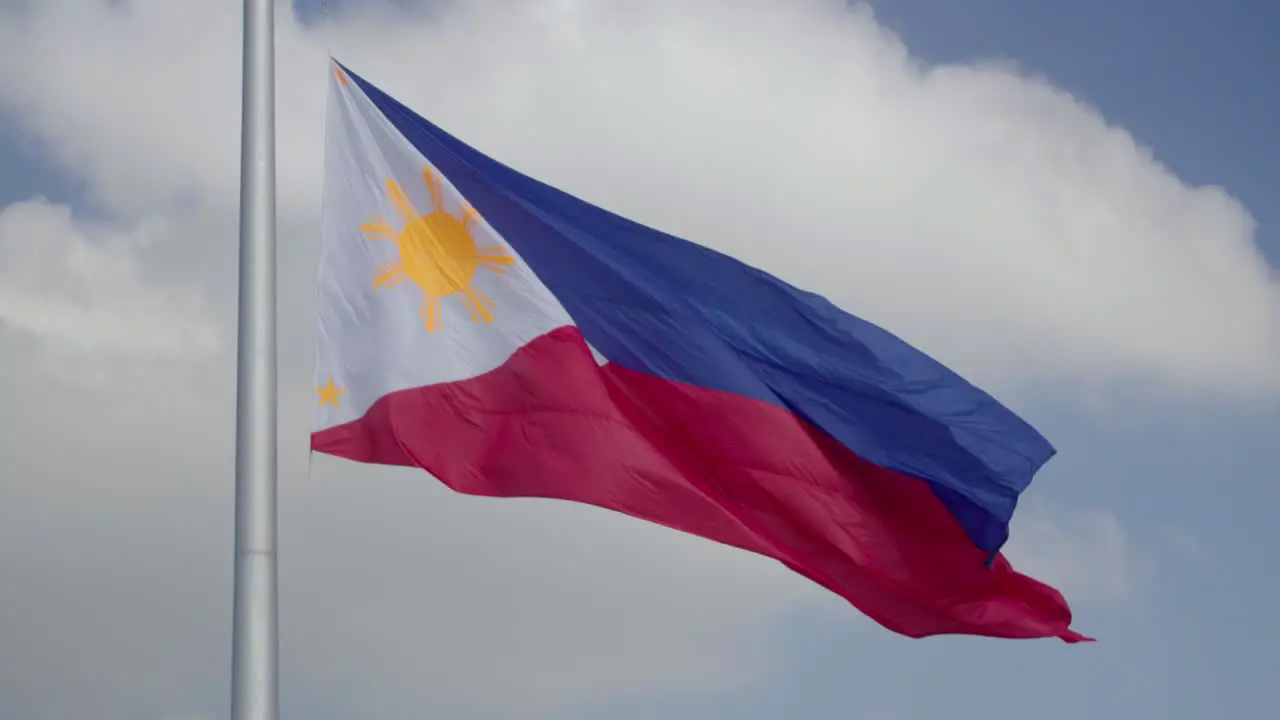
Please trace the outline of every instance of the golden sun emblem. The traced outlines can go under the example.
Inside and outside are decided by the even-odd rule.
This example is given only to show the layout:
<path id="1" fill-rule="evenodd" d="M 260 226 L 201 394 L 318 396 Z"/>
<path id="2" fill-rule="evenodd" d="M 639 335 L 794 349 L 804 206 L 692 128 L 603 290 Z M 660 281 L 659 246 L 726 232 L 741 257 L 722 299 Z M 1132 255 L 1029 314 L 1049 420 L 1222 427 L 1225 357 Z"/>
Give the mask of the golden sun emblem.
<path id="1" fill-rule="evenodd" d="M 468 204 L 463 205 L 461 217 L 456 217 L 445 208 L 441 177 L 428 166 L 423 173 L 432 204 L 431 213 L 420 215 L 395 179 L 386 180 L 388 195 L 404 226 L 399 232 L 394 232 L 385 219 L 376 216 L 359 228 L 368 240 L 390 240 L 396 244 L 400 260 L 381 265 L 373 282 L 375 290 L 390 289 L 408 278 L 424 293 L 419 315 L 429 333 L 441 327 L 441 306 L 444 298 L 454 295 L 461 295 L 473 321 L 488 323 L 493 321 L 494 302 L 473 286 L 476 271 L 482 267 L 503 275 L 503 266 L 514 266 L 515 260 L 502 245 L 478 248 L 471 234 L 471 228 L 479 218 L 478 212 Z"/>

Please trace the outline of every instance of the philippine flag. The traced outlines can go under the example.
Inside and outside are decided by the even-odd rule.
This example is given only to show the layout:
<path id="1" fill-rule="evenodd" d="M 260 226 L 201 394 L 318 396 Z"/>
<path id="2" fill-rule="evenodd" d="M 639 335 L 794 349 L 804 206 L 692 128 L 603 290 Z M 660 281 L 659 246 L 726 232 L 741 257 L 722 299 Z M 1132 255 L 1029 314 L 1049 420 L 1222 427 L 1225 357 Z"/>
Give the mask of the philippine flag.
<path id="1" fill-rule="evenodd" d="M 459 493 L 554 498 L 596 505 L 776 559 L 846 599 L 885 627 L 911 637 L 956 633 L 1013 638 L 1087 639 L 1071 630 L 1069 606 L 1057 590 L 1016 572 L 1000 554 L 1018 496 L 1055 450 L 1034 429 L 986 394 L 890 333 L 739 261 L 611 214 L 512 170 L 455 139 L 336 62 L 330 79 L 319 294 L 314 450 L 361 462 L 420 467 Z"/>

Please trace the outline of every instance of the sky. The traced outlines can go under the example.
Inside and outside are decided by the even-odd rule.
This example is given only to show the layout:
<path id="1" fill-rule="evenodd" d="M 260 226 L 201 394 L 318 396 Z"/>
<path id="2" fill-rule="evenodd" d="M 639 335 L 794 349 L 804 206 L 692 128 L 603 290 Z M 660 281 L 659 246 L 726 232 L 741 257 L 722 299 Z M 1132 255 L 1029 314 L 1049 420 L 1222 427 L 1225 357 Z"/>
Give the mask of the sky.
<path id="1" fill-rule="evenodd" d="M 281 683 L 284 718 L 851 718 L 855 720 L 1264 717 L 1280 670 L 1280 524 L 1280 212 L 1270 202 L 1280 181 L 1280 94 L 1263 69 L 1280 65 L 1280 7 L 1258 1 L 1082 0 L 1071 3 L 791 0 L 486 0 L 302 2 L 278 4 Z M 454 496 L 421 471 L 360 466 L 308 453 L 324 100 L 331 55 L 466 142 L 518 169 L 621 214 L 745 259 L 899 334 L 993 393 L 1039 428 L 1060 450 L 1023 497 L 1007 553 L 1018 568 L 1063 589 L 1092 644 L 895 636 L 776 563 L 591 508 L 533 500 L 492 500 Z M 30 719 L 197 720 L 226 717 L 229 706 L 240 5 L 229 0 L 0 0 L 0 436 L 0 717 Z"/>

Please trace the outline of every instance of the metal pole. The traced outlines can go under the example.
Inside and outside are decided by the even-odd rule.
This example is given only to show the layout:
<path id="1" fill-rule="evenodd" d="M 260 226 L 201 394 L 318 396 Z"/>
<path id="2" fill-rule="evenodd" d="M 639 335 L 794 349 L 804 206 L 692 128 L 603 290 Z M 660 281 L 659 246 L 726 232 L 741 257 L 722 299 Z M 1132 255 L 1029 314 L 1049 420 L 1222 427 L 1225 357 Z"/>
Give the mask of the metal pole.
<path id="1" fill-rule="evenodd" d="M 232 656 L 232 720 L 278 720 L 278 660 L 276 534 L 277 453 L 276 338 L 276 236 L 274 80 L 274 0 L 244 0 L 238 343 L 235 490 L 235 560 Z"/>

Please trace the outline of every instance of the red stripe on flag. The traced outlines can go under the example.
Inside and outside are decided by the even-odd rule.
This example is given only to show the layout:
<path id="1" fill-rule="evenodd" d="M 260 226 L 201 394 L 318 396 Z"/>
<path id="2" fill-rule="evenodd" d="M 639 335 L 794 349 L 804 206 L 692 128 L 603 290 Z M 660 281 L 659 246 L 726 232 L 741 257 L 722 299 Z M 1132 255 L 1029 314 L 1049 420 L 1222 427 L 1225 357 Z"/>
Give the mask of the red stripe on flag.
<path id="1" fill-rule="evenodd" d="M 554 498 L 599 506 L 774 558 L 838 594 L 890 630 L 913 637 L 960 633 L 1013 638 L 1058 637 L 1071 643 L 1089 639 L 1070 630 L 1071 612 L 1059 591 L 1013 570 L 1002 556 L 991 566 L 924 482 L 868 463 L 798 417 L 770 403 L 666 380 L 613 365 L 597 366 L 577 328 L 565 327 L 532 341 L 496 370 L 471 379 L 397 392 L 380 399 L 360 420 L 313 434 L 313 449 L 360 462 L 422 467 L 457 492 L 481 496 Z"/>

